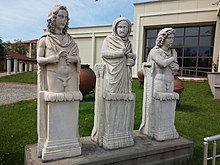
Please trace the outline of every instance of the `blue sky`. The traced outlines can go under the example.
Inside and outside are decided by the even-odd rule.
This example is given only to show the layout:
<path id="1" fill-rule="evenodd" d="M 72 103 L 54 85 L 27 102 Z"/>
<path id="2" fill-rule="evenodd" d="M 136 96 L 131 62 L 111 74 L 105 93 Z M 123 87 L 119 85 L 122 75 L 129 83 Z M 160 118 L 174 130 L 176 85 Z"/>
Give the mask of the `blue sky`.
<path id="1" fill-rule="evenodd" d="M 108 25 L 112 24 L 113 20 L 121 15 L 130 19 L 133 23 L 133 18 L 134 8 L 133 3 L 140 2 L 145 2 L 150 0 L 2 0 L 0 7 L 0 37 L 4 42 L 8 41 L 12 42 L 15 40 L 20 40 L 25 41 L 39 38 L 43 32 L 43 30 L 46 26 L 47 15 L 50 10 L 54 5 L 59 4 L 67 6 L 70 16 L 69 27 L 79 27 L 99 25 Z"/>

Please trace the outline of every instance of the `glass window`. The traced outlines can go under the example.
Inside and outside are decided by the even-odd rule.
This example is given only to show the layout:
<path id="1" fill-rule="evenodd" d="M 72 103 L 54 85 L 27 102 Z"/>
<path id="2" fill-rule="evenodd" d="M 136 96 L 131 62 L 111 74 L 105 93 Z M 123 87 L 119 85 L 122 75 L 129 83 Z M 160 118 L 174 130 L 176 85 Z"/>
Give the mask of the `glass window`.
<path id="1" fill-rule="evenodd" d="M 181 48 L 175 48 L 176 52 L 177 52 L 177 56 L 180 57 L 182 57 L 183 51 L 183 49 Z"/>
<path id="2" fill-rule="evenodd" d="M 196 75 L 196 68 L 183 68 L 182 70 L 182 74 L 183 76 L 187 76 L 188 78 L 188 76 L 193 77 L 191 76 L 195 77 Z"/>
<path id="3" fill-rule="evenodd" d="M 147 45 L 145 46 L 150 47 L 154 47 L 155 45 L 155 40 L 157 39 L 147 39 L 147 44 L 146 42 Z"/>
<path id="4" fill-rule="evenodd" d="M 181 66 L 182 68 L 182 58 L 177 58 L 177 60 L 180 68 Z"/>
<path id="5" fill-rule="evenodd" d="M 199 48 L 199 51 L 198 56 L 201 57 L 211 57 L 211 48 L 207 47 L 209 48 Z"/>
<path id="6" fill-rule="evenodd" d="M 212 35 L 212 31 L 213 27 L 209 26 L 204 26 L 206 27 L 201 27 L 200 30 L 200 35 Z"/>
<path id="7" fill-rule="evenodd" d="M 180 76 L 186 76 L 195 77 L 200 76 L 198 77 L 207 76 L 205 71 L 211 71 L 212 67 L 212 66 L 214 39 L 215 26 L 213 25 L 206 26 L 182 27 L 173 28 L 177 31 L 176 32 L 173 47 L 176 51 L 178 55 L 178 60 L 177 58 L 180 68 Z M 145 57 L 147 56 L 147 52 L 155 45 L 155 42 L 158 32 L 162 29 L 159 28 L 155 29 L 146 30 L 146 53 Z"/>
<path id="8" fill-rule="evenodd" d="M 184 51 L 184 56 L 187 57 L 196 57 L 197 55 L 197 48 L 185 48 Z"/>
<path id="9" fill-rule="evenodd" d="M 211 69 L 198 69 L 197 72 L 198 77 L 207 77 L 207 72 L 211 72 Z"/>
<path id="10" fill-rule="evenodd" d="M 198 61 L 198 67 L 211 67 L 212 62 L 211 59 L 212 58 L 199 58 Z"/>
<path id="11" fill-rule="evenodd" d="M 184 28 L 175 28 L 176 31 L 175 36 L 184 36 Z"/>
<path id="12" fill-rule="evenodd" d="M 198 36 L 199 32 L 199 27 L 190 27 L 186 28 L 186 34 L 184 35 L 189 36 Z"/>
<path id="13" fill-rule="evenodd" d="M 197 59 L 195 58 L 184 58 L 184 62 L 183 63 L 184 67 L 196 67 L 196 63 Z"/>
<path id="14" fill-rule="evenodd" d="M 156 29 L 154 30 L 147 30 L 147 38 L 156 37 L 157 37 L 157 30 Z"/>
<path id="15" fill-rule="evenodd" d="M 200 37 L 199 40 L 199 46 L 211 46 L 211 36 L 207 36 L 209 37 Z"/>
<path id="16" fill-rule="evenodd" d="M 174 42 L 174 46 L 175 46 L 179 47 L 177 46 L 183 46 L 184 44 L 184 38 L 182 37 L 180 38 L 175 38 Z"/>
<path id="17" fill-rule="evenodd" d="M 185 46 L 191 47 L 192 46 L 198 46 L 198 37 L 188 37 L 186 38 L 185 39 Z"/>

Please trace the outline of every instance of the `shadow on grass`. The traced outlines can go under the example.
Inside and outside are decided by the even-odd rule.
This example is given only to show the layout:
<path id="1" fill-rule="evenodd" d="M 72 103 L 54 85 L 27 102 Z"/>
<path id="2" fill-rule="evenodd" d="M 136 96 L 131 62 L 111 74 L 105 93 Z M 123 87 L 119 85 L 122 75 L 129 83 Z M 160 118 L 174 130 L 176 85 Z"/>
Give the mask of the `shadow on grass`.
<path id="1" fill-rule="evenodd" d="M 193 105 L 183 104 L 185 103 L 179 103 L 178 105 L 177 103 L 176 110 L 176 111 L 191 112 L 196 112 L 204 110 L 200 108 Z"/>
<path id="2" fill-rule="evenodd" d="M 83 96 L 83 100 L 81 101 L 86 102 L 95 101 L 95 93 L 93 92 L 94 93 L 87 94 Z"/>
<path id="3" fill-rule="evenodd" d="M 22 152 L 8 152 L 0 151 L 0 165 L 20 165 L 24 163 L 24 153 Z"/>

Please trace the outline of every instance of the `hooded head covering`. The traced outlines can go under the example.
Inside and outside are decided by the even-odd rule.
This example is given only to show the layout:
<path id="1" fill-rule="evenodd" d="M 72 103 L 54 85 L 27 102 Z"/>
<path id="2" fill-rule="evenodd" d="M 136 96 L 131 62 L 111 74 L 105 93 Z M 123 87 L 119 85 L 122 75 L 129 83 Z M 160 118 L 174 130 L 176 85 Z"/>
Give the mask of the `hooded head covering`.
<path id="1" fill-rule="evenodd" d="M 117 31 L 117 24 L 121 21 L 126 21 L 128 25 L 128 33 L 125 38 L 127 39 L 128 38 L 130 33 L 131 33 L 131 23 L 127 18 L 123 17 L 118 17 L 120 18 L 115 19 L 112 26 L 113 30 L 113 34 L 118 36 Z"/>

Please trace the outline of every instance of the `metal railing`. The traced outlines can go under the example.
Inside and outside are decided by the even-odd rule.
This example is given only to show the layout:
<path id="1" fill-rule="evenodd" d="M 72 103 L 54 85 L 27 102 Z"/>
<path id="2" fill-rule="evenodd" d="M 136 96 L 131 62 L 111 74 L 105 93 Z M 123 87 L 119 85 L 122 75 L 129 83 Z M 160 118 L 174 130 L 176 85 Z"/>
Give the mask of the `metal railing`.
<path id="1" fill-rule="evenodd" d="M 216 155 L 216 150 L 217 146 L 216 141 L 220 139 L 220 134 L 218 135 L 216 135 L 204 138 L 203 144 L 204 148 L 203 161 L 203 165 L 207 165 L 207 161 L 210 160 L 212 160 L 212 165 L 215 165 L 216 161 L 216 158 L 219 157 L 220 157 L 220 154 Z M 212 156 L 210 157 L 208 157 L 208 143 L 211 142 L 212 142 Z"/>

